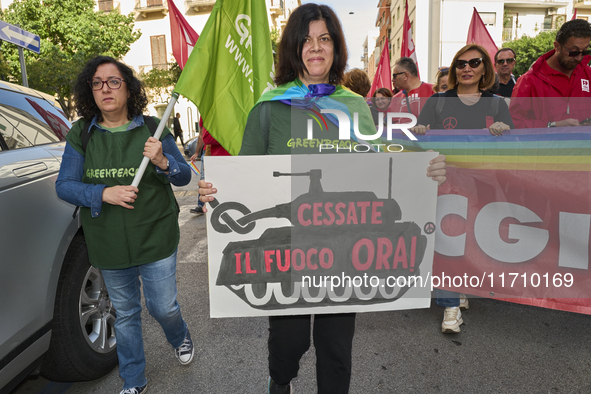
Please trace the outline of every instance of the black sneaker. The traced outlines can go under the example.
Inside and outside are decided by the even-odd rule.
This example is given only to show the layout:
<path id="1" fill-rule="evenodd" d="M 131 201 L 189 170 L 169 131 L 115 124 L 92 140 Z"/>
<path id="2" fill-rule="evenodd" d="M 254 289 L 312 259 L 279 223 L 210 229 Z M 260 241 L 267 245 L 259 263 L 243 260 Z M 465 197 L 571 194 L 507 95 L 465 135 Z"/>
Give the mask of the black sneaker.
<path id="1" fill-rule="evenodd" d="M 190 209 L 190 212 L 194 214 L 201 215 L 205 214 L 201 206 L 198 206 L 195 208 Z"/>
<path id="2" fill-rule="evenodd" d="M 292 393 L 292 389 L 291 382 L 287 384 L 282 385 L 275 383 L 271 377 L 269 377 L 268 382 L 268 394 L 290 394 Z"/>
<path id="3" fill-rule="evenodd" d="M 140 387 L 136 387 L 125 389 L 120 392 L 120 394 L 145 394 L 147 391 L 147 384 L 145 385 Z"/>
<path id="4" fill-rule="evenodd" d="M 193 343 L 191 339 L 188 329 L 183 342 L 180 347 L 175 349 L 175 354 L 177 358 L 182 365 L 188 365 L 192 361 L 194 354 L 194 348 Z"/>

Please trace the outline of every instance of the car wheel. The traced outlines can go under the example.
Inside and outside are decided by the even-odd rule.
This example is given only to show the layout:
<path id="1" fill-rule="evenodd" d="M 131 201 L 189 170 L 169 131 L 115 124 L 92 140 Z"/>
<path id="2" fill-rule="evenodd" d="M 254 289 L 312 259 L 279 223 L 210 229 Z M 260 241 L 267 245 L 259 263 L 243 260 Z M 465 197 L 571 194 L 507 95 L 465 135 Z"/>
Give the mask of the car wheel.
<path id="1" fill-rule="evenodd" d="M 100 271 L 89 264 L 86 244 L 83 236 L 75 236 L 67 254 L 60 275 L 56 296 L 50 348 L 42 364 L 41 374 L 48 379 L 55 381 L 82 381 L 96 379 L 103 376 L 113 369 L 117 363 L 116 343 L 114 325 L 116 316 Z"/>

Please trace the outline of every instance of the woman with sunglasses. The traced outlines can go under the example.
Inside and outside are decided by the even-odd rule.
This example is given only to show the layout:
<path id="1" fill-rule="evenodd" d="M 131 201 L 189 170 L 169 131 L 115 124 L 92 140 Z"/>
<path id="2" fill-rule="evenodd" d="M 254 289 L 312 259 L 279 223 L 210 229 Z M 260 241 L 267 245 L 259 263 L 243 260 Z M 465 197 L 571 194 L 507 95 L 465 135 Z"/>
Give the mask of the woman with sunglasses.
<path id="1" fill-rule="evenodd" d="M 459 50 L 453 60 L 449 72 L 448 84 L 454 88 L 442 93 L 437 93 L 429 98 L 419 116 L 418 121 L 419 125 L 410 130 L 418 134 L 423 134 L 430 129 L 488 129 L 492 135 L 500 135 L 506 130 L 514 127 L 506 103 L 502 98 L 486 91 L 494 84 L 495 74 L 491 59 L 484 48 L 477 45 L 468 45 Z M 463 320 L 460 308 L 468 309 L 468 301 L 465 296 L 451 291 L 436 289 L 436 304 L 445 307 L 442 328 L 442 333 L 459 333 Z"/>
<path id="2" fill-rule="evenodd" d="M 444 93 L 438 93 L 428 99 L 418 118 L 418 125 L 411 129 L 415 134 L 423 134 L 430 129 L 488 129 L 492 135 L 501 135 L 505 131 L 514 127 L 507 105 L 502 99 L 486 91 L 495 83 L 495 72 L 490 58 L 486 50 L 480 46 L 472 44 L 461 48 L 455 55 L 449 72 L 448 85 L 454 87 Z"/>
<path id="3" fill-rule="evenodd" d="M 156 121 L 142 115 L 148 103 L 144 87 L 131 68 L 111 57 L 98 56 L 87 63 L 78 77 L 74 90 L 77 112 L 82 118 L 74 124 L 66 137 L 67 141 L 56 185 L 57 194 L 61 199 L 80 207 L 80 216 L 87 246 L 90 264 L 101 270 L 109 296 L 117 312 L 115 326 L 120 376 L 125 380 L 121 394 L 145 394 L 147 386 L 141 318 L 142 307 L 140 285 L 142 286 L 148 312 L 159 322 L 179 362 L 184 366 L 192 362 L 194 351 L 193 343 L 176 298 L 176 258 L 180 233 L 178 223 L 178 207 L 170 184 L 181 186 L 188 184 L 191 178 L 191 170 L 177 147 L 173 136 L 165 129 L 160 140 L 151 136 L 151 129 Z M 131 185 L 136 171 L 144 156 L 150 159 L 139 188 Z M 87 139 L 83 133 L 91 133 Z"/>

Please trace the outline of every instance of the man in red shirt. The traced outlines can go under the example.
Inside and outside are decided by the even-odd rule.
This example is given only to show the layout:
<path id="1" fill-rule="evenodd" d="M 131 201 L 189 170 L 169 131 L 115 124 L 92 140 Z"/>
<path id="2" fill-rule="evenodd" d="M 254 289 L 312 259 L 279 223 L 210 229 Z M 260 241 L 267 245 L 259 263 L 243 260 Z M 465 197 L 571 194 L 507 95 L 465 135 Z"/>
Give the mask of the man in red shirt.
<path id="1" fill-rule="evenodd" d="M 414 60 L 408 57 L 402 57 L 397 60 L 394 66 L 393 73 L 393 82 L 396 88 L 402 90 L 394 96 L 388 109 L 388 112 L 402 112 L 411 113 L 418 118 L 420 112 L 427 99 L 434 93 L 432 89 L 434 85 L 421 81 L 418 77 L 418 71 L 417 66 Z M 400 119 L 404 122 L 408 122 L 408 120 Z"/>
<path id="2" fill-rule="evenodd" d="M 565 22 L 557 33 L 553 50 L 541 56 L 524 75 L 519 78 L 513 92 L 510 108 L 511 115 L 516 128 L 533 128 L 589 125 L 591 123 L 588 119 L 591 115 L 591 67 L 587 66 L 591 59 L 589 46 L 591 39 L 591 25 L 585 20 L 578 19 Z"/>

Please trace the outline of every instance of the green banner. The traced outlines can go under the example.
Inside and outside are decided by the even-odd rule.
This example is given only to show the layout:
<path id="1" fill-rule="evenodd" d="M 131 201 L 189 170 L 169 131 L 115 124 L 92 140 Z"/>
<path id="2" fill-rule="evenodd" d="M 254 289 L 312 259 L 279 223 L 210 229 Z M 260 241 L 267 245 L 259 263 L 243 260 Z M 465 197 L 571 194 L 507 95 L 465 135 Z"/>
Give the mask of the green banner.
<path id="1" fill-rule="evenodd" d="M 249 112 L 262 94 L 275 87 L 273 83 L 274 71 L 270 33 L 265 0 L 217 0 L 210 16 L 190 56 L 175 88 L 176 92 L 186 97 L 196 104 L 203 118 L 205 127 L 211 134 L 232 155 L 237 155 L 240 149 L 244 130 Z"/>

